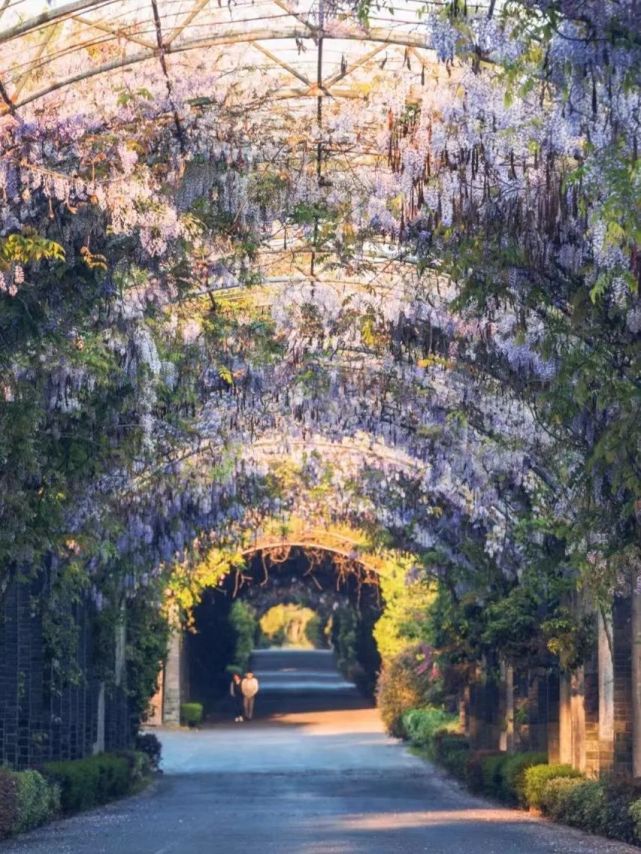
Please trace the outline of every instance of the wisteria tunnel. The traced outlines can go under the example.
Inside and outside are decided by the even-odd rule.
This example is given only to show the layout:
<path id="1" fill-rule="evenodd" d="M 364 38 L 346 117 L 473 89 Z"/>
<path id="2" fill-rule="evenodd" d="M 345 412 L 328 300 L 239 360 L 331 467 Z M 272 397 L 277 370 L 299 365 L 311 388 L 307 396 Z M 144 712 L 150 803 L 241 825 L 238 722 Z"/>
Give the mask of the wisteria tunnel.
<path id="1" fill-rule="evenodd" d="M 275 606 L 305 608 L 312 637 L 363 696 L 366 717 L 375 701 L 390 734 L 413 740 L 474 788 L 634 845 L 641 844 L 641 296 L 641 4 L 628 0 L 0 0 L 0 772 L 17 781 L 27 768 L 54 780 L 65 810 L 67 762 L 131 753 L 143 736 L 182 723 L 186 706 L 204 706 L 203 738 L 214 738 L 233 667 L 249 670 L 260 621 Z M 526 765 L 548 764 L 551 793 L 523 795 Z M 605 805 L 591 824 L 577 805 L 587 791 Z M 31 825 L 4 819 L 0 804 L 0 836 Z M 6 783 L 19 806 L 21 783 Z M 360 851 L 353 839 L 334 850 Z"/>

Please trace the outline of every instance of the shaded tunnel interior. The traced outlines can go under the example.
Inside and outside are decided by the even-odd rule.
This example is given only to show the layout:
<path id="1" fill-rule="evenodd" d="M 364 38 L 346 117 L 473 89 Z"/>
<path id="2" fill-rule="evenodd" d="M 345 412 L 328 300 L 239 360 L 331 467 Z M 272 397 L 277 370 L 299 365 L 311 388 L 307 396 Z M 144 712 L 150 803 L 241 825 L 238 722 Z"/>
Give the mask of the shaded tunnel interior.
<path id="1" fill-rule="evenodd" d="M 379 584 L 354 561 L 348 563 L 329 552 L 292 548 L 278 554 L 253 553 L 242 572 L 229 574 L 218 587 L 208 589 L 194 612 L 193 629 L 186 634 L 185 650 L 187 667 L 186 682 L 190 700 L 203 703 L 206 719 L 214 720 L 229 713 L 228 688 L 232 668 L 239 668 L 239 645 L 248 641 L 239 634 L 248 631 L 247 624 L 240 629 L 233 615 L 234 603 L 245 603 L 255 622 L 253 647 L 260 646 L 259 618 L 277 604 L 293 604 L 312 609 L 320 621 L 323 649 L 288 650 L 288 655 L 271 655 L 269 649 L 258 650 L 251 658 L 251 665 L 262 678 L 261 702 L 257 706 L 258 716 L 335 707 L 352 708 L 371 704 L 380 661 L 372 630 L 381 613 L 382 605 Z"/>

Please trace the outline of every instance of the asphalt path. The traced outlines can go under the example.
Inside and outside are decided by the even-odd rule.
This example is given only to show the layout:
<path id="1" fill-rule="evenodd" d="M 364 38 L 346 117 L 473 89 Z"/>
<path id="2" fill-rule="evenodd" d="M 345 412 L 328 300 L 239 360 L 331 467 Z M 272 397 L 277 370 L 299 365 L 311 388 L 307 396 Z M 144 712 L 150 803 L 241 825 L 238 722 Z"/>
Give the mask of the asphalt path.
<path id="1" fill-rule="evenodd" d="M 598 854 L 620 854 L 639 850 L 593 837 L 538 819 L 524 812 L 508 810 L 468 794 L 436 768 L 411 754 L 403 745 L 385 736 L 376 710 L 361 700 L 353 687 L 338 676 L 329 655 L 286 651 L 258 653 L 254 665 L 262 686 L 257 705 L 257 717 L 252 723 L 214 722 L 200 731 L 160 730 L 164 751 L 163 774 L 145 793 L 48 826 L 0 846 L 2 854 L 249 854 L 356 854 L 429 852 L 433 854 Z"/>

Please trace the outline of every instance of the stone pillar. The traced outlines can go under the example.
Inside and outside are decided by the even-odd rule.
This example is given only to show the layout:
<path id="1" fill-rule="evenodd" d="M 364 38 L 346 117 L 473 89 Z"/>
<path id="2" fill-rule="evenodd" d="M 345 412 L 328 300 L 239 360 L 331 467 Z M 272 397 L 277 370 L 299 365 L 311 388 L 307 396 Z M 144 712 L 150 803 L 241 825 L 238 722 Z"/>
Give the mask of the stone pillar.
<path id="1" fill-rule="evenodd" d="M 569 673 L 561 672 L 559 682 L 559 762 L 563 764 L 572 764 L 572 728 L 571 705 L 571 678 Z"/>
<path id="2" fill-rule="evenodd" d="M 96 740 L 93 744 L 92 751 L 94 755 L 105 751 L 106 719 L 105 690 L 105 682 L 100 682 L 99 687 L 96 712 L 97 718 Z"/>
<path id="3" fill-rule="evenodd" d="M 182 636 L 180 632 L 173 632 L 171 638 L 165 668 L 163 684 L 164 689 L 163 696 L 163 723 L 171 725 L 180 725 L 180 707 L 182 700 L 181 692 L 182 684 Z"/>
<path id="4" fill-rule="evenodd" d="M 503 698 L 503 705 L 504 719 L 500 737 L 499 750 L 512 752 L 514 748 L 514 673 L 513 666 L 502 662 L 501 667 L 501 682 Z"/>
<path id="5" fill-rule="evenodd" d="M 611 770 L 614 756 L 614 665 L 612 651 L 612 615 L 609 611 L 605 616 L 601 613 L 598 614 L 598 767 L 589 769 L 599 772 Z"/>
<path id="6" fill-rule="evenodd" d="M 570 765 L 584 772 L 586 763 L 585 750 L 585 717 L 584 694 L 584 673 L 582 667 L 570 674 L 566 673 L 561 673 L 560 684 L 559 709 L 559 758 L 561 763 Z"/>
<path id="7" fill-rule="evenodd" d="M 631 622 L 632 640 L 632 702 L 633 724 L 633 777 L 641 777 L 641 593 L 635 592 L 632 598 L 632 618 Z"/>
<path id="8" fill-rule="evenodd" d="M 585 723 L 585 683 L 584 668 L 580 667 L 571 677 L 571 708 L 572 730 L 572 765 L 582 771 L 586 770 L 586 761 L 585 744 L 586 740 Z"/>

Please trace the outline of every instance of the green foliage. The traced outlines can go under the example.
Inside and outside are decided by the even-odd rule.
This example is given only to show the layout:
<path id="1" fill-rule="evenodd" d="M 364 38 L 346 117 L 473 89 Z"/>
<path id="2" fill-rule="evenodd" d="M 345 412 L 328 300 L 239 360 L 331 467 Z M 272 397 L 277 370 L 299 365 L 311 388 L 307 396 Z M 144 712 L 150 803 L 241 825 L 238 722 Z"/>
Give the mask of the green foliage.
<path id="1" fill-rule="evenodd" d="M 315 612 L 313 616 L 308 622 L 305 629 L 305 634 L 307 642 L 315 649 L 319 649 L 326 648 L 327 644 L 326 637 L 326 625 L 323 621 L 322 617 Z"/>
<path id="2" fill-rule="evenodd" d="M 37 827 L 56 815 L 60 808 L 60 791 L 57 785 L 49 783 L 37 770 L 27 770 L 16 774 L 17 782 L 17 808 L 18 816 L 14 832 L 22 832 Z"/>
<path id="3" fill-rule="evenodd" d="M 467 768 L 471 753 L 468 739 L 462 734 L 452 733 L 445 729 L 436 732 L 433 737 L 431 753 L 435 761 L 441 764 L 455 777 L 464 780 L 467 773 Z"/>
<path id="4" fill-rule="evenodd" d="M 631 803 L 629 807 L 629 814 L 634 824 L 635 842 L 641 842 L 641 797 Z"/>
<path id="5" fill-rule="evenodd" d="M 586 780 L 579 777 L 556 777 L 546 782 L 543 786 L 540 796 L 541 809 L 545 814 L 554 819 L 589 832 L 596 833 L 630 843 L 639 842 L 639 818 L 641 811 L 638 805 L 641 792 L 638 781 L 627 778 L 604 778 L 600 780 Z"/>
<path id="6" fill-rule="evenodd" d="M 566 808 L 567 801 L 572 790 L 584 782 L 581 778 L 558 777 L 548 781 L 543 788 L 540 797 L 540 806 L 543 813 L 551 818 L 555 820 L 561 820 Z"/>
<path id="7" fill-rule="evenodd" d="M 407 733 L 404 726 L 404 717 L 407 712 L 424 706 L 431 681 L 429 675 L 421 671 L 422 652 L 420 647 L 412 647 L 386 661 L 380 673 L 377 688 L 377 701 L 383 723 L 390 734 L 396 737 L 406 737 Z"/>
<path id="8" fill-rule="evenodd" d="M 409 559 L 403 560 L 387 561 L 380 578 L 381 593 L 384 601 L 383 611 L 374 628 L 374 637 L 381 657 L 384 662 L 401 652 L 405 647 L 419 642 L 425 639 L 430 607 L 434 601 L 436 594 L 434 583 L 422 575 L 408 583 L 408 574 L 412 568 L 412 563 Z"/>
<path id="9" fill-rule="evenodd" d="M 259 622 L 260 630 L 268 645 L 275 646 L 288 646 L 310 648 L 314 648 L 314 644 L 309 639 L 308 630 L 312 621 L 316 618 L 316 636 L 320 637 L 320 628 L 318 622 L 318 615 L 310 608 L 292 603 L 282 603 L 274 606 L 261 616 Z"/>
<path id="10" fill-rule="evenodd" d="M 429 747 L 432 743 L 436 731 L 446 731 L 455 732 L 459 727 L 459 721 L 458 716 L 436 707 L 423 707 L 425 708 L 412 709 L 404 714 L 402 720 L 402 728 L 413 745 L 424 747 Z"/>
<path id="11" fill-rule="evenodd" d="M 180 710 L 180 715 L 181 723 L 190 727 L 196 727 L 202 722 L 203 716 L 203 704 L 196 702 L 181 703 Z"/>
<path id="12" fill-rule="evenodd" d="M 135 741 L 135 750 L 144 754 L 148 757 L 151 769 L 158 770 L 161 761 L 162 745 L 157 736 L 153 733 L 137 733 Z"/>
<path id="13" fill-rule="evenodd" d="M 480 767 L 479 784 L 478 790 L 489 796 L 499 798 L 502 796 L 503 786 L 503 772 L 505 764 L 509 757 L 509 755 L 503 752 L 493 752 L 486 754 L 481 754 L 478 761 Z"/>
<path id="14" fill-rule="evenodd" d="M 331 643 L 336 655 L 337 667 L 346 678 L 351 679 L 354 672 L 358 665 L 357 648 L 358 614 L 351 606 L 341 606 L 333 612 L 331 622 Z"/>
<path id="15" fill-rule="evenodd" d="M 132 785 L 130 762 L 123 756 L 108 754 L 100 754 L 89 758 L 46 763 L 43 767 L 43 772 L 46 778 L 60 787 L 60 802 L 63 813 L 72 813 L 104 803 L 114 798 L 120 797 L 130 792 Z"/>
<path id="16" fill-rule="evenodd" d="M 242 672 L 246 672 L 249 667 L 250 657 L 256 643 L 256 637 L 258 626 L 258 622 L 255 611 L 250 605 L 238 598 L 232 605 L 229 614 L 229 623 L 234 635 L 234 655 L 232 664 L 236 666 Z"/>
<path id="17" fill-rule="evenodd" d="M 65 251 L 61 245 L 40 235 L 33 231 L 26 230 L 21 234 L 15 233 L 0 239 L 0 269 L 11 263 L 27 264 L 44 260 L 51 260 L 61 262 L 65 261 Z"/>
<path id="18" fill-rule="evenodd" d="M 526 781 L 525 776 L 527 769 L 533 766 L 547 763 L 547 755 L 539 752 L 527 752 L 509 755 L 501 769 L 501 794 L 504 800 L 511 803 L 517 803 L 522 806 L 526 806 Z"/>
<path id="19" fill-rule="evenodd" d="M 129 777 L 129 792 L 133 793 L 140 790 L 144 787 L 150 776 L 152 770 L 157 770 L 157 764 L 154 765 L 149 755 L 145 752 L 137 750 L 125 750 L 118 752 L 117 756 L 123 758 L 127 762 Z"/>
<path id="20" fill-rule="evenodd" d="M 150 699 L 157 689 L 158 674 L 167 654 L 170 631 L 167 619 L 154 601 L 148 601 L 146 597 L 139 597 L 129 601 L 126 613 L 126 662 L 127 672 L 126 687 L 134 734 L 137 733 L 139 722 L 146 717 Z"/>
<path id="21" fill-rule="evenodd" d="M 583 776 L 578 770 L 567 764 L 542 764 L 538 765 L 534 765 L 526 769 L 525 774 L 524 790 L 525 802 L 531 807 L 539 809 L 542 807 L 542 796 L 550 780 L 564 778 L 575 779 Z"/>

